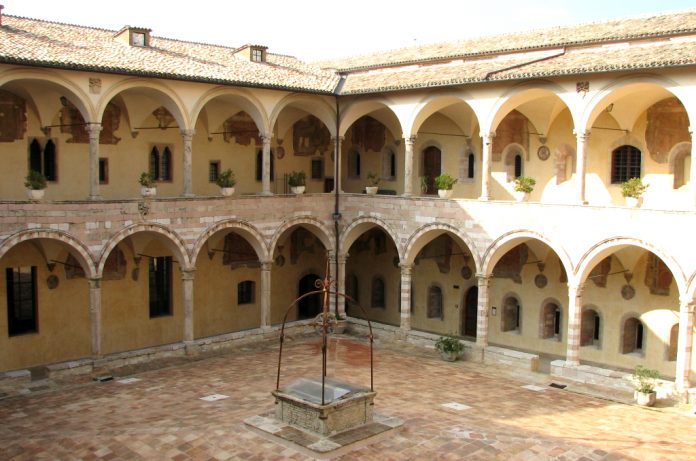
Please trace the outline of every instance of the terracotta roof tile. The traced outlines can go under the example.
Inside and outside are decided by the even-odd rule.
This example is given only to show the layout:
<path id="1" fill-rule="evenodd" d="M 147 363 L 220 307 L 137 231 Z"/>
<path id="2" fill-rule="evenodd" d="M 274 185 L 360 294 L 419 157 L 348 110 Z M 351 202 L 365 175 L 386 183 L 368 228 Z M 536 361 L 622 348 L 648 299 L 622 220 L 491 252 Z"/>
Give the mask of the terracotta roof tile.
<path id="1" fill-rule="evenodd" d="M 272 87 L 332 93 L 339 79 L 334 73 L 303 62 L 291 57 L 267 53 L 267 63 L 258 63 L 239 59 L 234 56 L 235 48 L 161 38 L 152 36 L 149 47 L 133 47 L 114 38 L 117 31 L 92 28 L 3 15 L 3 25 L 0 29 L 0 62 L 28 64 L 130 74 L 137 74 L 167 78 L 253 86 Z"/>

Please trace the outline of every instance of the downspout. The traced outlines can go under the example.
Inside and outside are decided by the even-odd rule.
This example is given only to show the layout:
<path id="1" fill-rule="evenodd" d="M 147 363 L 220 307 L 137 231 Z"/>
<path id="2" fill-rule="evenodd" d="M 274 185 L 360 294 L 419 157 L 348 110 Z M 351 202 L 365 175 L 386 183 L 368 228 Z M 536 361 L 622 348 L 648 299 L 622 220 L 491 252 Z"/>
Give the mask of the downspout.
<path id="1" fill-rule="evenodd" d="M 339 192 L 340 188 L 339 167 L 341 159 L 340 146 L 341 145 L 339 136 L 340 130 L 340 109 L 339 96 L 346 79 L 345 74 L 341 74 L 340 79 L 334 92 L 336 116 L 335 125 L 335 144 L 334 175 L 334 211 L 332 217 L 334 222 L 335 244 L 335 269 L 336 287 L 334 291 L 334 313 L 338 319 L 339 292 L 338 288 L 339 266 L 339 253 L 340 249 L 339 228 L 339 222 L 341 217 L 339 200 L 340 196 Z"/>
<path id="2" fill-rule="evenodd" d="M 565 55 L 566 51 L 565 46 L 559 53 L 546 56 L 521 63 L 513 65 L 503 68 L 488 72 L 485 76 L 483 80 L 487 80 L 493 75 L 502 72 L 516 69 L 521 67 L 540 62 L 559 57 Z"/>

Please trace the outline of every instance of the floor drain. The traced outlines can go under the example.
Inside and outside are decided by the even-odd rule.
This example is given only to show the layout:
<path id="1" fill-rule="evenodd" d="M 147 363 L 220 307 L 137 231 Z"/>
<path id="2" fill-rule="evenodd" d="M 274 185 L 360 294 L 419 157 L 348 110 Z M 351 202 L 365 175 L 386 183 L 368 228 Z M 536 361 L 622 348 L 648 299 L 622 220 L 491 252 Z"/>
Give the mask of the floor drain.
<path id="1" fill-rule="evenodd" d="M 554 383 L 550 383 L 549 386 L 555 388 L 561 389 L 565 389 L 567 386 L 568 385 Z"/>
<path id="2" fill-rule="evenodd" d="M 112 375 L 103 375 L 99 376 L 93 377 L 94 381 L 103 382 L 114 380 Z"/>

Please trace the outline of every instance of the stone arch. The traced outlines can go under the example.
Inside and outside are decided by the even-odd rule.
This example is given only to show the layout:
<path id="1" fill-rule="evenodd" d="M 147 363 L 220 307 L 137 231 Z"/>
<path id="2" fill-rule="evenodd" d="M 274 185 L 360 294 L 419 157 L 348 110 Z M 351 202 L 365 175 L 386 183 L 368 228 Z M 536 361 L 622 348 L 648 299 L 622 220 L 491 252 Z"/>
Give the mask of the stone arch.
<path id="1" fill-rule="evenodd" d="M 435 223 L 425 225 L 417 229 L 409 238 L 402 252 L 402 263 L 411 265 L 414 264 L 415 259 L 419 252 L 431 241 L 435 238 L 445 233 L 449 234 L 460 246 L 464 246 L 472 255 L 474 261 L 476 273 L 481 270 L 481 260 L 474 242 L 467 234 L 463 233 L 457 228 L 448 224 L 442 223 Z"/>
<path id="2" fill-rule="evenodd" d="M 673 188 L 676 189 L 686 184 L 687 183 L 686 179 L 690 172 L 685 169 L 685 158 L 691 156 L 692 144 L 689 142 L 682 142 L 674 145 L 668 155 L 669 161 L 669 173 L 673 175 Z M 689 178 L 690 182 L 695 179 Z"/>
<path id="3" fill-rule="evenodd" d="M 269 127 L 274 127 L 278 121 L 280 115 L 286 107 L 294 106 L 314 116 L 321 121 L 325 125 L 332 137 L 336 137 L 336 114 L 335 107 L 327 102 L 326 100 L 301 94 L 290 94 L 279 101 L 273 109 L 269 117 Z"/>
<path id="4" fill-rule="evenodd" d="M 73 82 L 50 70 L 38 69 L 14 69 L 4 72 L 0 76 L 0 89 L 9 84 L 15 83 L 19 84 L 23 81 L 30 81 L 47 82 L 54 86 L 59 88 L 69 94 L 70 100 L 78 109 L 86 122 L 101 122 L 101 118 L 96 116 L 101 113 L 94 108 L 88 95 L 77 85 Z M 22 96 L 33 104 L 40 118 L 42 124 L 45 120 L 49 120 L 52 115 L 40 107 L 31 95 L 31 93 L 22 91 Z"/>
<path id="5" fill-rule="evenodd" d="M 402 249 L 398 244 L 398 237 L 389 224 L 382 220 L 371 216 L 359 218 L 351 222 L 344 230 L 340 238 L 340 247 L 344 253 L 346 252 L 359 237 L 367 231 L 375 227 L 379 228 L 389 236 L 397 249 L 400 260 L 402 257 Z"/>
<path id="6" fill-rule="evenodd" d="M 18 244 L 35 239 L 41 239 L 56 240 L 67 246 L 69 250 L 73 250 L 71 253 L 79 262 L 87 278 L 96 278 L 98 273 L 92 256 L 88 248 L 76 238 L 68 233 L 63 231 L 47 229 L 33 229 L 29 230 L 23 230 L 15 233 L 6 238 L 0 245 L 0 260 L 4 257 L 7 252 Z"/>
<path id="7" fill-rule="evenodd" d="M 137 78 L 127 78 L 106 89 L 100 101 L 96 113 L 100 122 L 108 103 L 117 96 L 129 90 L 144 90 L 152 93 L 157 97 L 163 100 L 163 105 L 171 114 L 176 120 L 181 130 L 188 129 L 192 129 L 194 126 L 189 118 L 183 102 L 177 93 L 166 85 L 153 80 Z"/>
<path id="8" fill-rule="evenodd" d="M 686 89 L 682 90 L 676 82 L 668 78 L 652 74 L 634 74 L 627 76 L 622 76 L 612 81 L 600 89 L 590 97 L 583 109 L 575 125 L 578 132 L 590 130 L 594 121 L 606 108 L 610 104 L 615 100 L 634 91 L 638 91 L 640 85 L 656 86 L 676 97 L 686 107 L 688 106 L 683 102 L 686 98 L 686 94 L 681 94 L 682 92 L 686 93 Z M 638 108 L 639 113 L 651 104 L 647 104 L 644 108 Z"/>
<path id="9" fill-rule="evenodd" d="M 340 119 L 339 136 L 344 136 L 353 124 L 362 117 L 368 115 L 383 124 L 391 133 L 396 139 L 403 131 L 402 122 L 398 115 L 391 106 L 393 104 L 388 98 L 380 98 L 373 100 L 366 100 L 353 102 L 346 105 L 340 114 Z M 388 110 L 392 117 L 385 117 L 375 113 L 383 109 Z"/>
<path id="10" fill-rule="evenodd" d="M 281 236 L 289 229 L 296 226 L 302 226 L 311 229 L 313 234 L 320 240 L 329 253 L 334 251 L 334 239 L 332 236 L 332 232 L 324 223 L 309 215 L 292 218 L 284 222 L 275 232 L 268 248 L 268 255 L 272 255 Z"/>
<path id="11" fill-rule="evenodd" d="M 181 237 L 173 231 L 162 225 L 154 223 L 148 223 L 146 224 L 134 224 L 123 229 L 112 236 L 102 250 L 97 267 L 98 274 L 102 274 L 106 260 L 111 252 L 117 245 L 128 237 L 141 232 L 152 233 L 157 234 L 162 237 L 165 244 L 172 253 L 177 259 L 180 265 L 182 271 L 190 270 L 194 268 L 190 263 L 185 243 Z"/>
<path id="12" fill-rule="evenodd" d="M 459 117 L 455 120 L 449 117 L 456 126 L 463 132 L 469 136 L 473 133 L 466 128 L 473 128 L 478 122 L 479 118 L 477 113 L 469 102 L 475 99 L 469 92 L 458 89 L 457 91 L 450 91 L 434 90 L 423 97 L 413 106 L 410 114 L 406 115 L 406 120 L 403 126 L 407 128 L 409 134 L 416 134 L 424 122 L 432 115 L 454 105 L 464 104 L 467 109 L 471 110 L 474 119 L 467 120 L 468 117 Z"/>
<path id="13" fill-rule="evenodd" d="M 254 249 L 260 261 L 270 261 L 269 253 L 263 237 L 257 228 L 245 221 L 231 219 L 218 222 L 209 227 L 197 239 L 190 253 L 191 266 L 195 267 L 201 251 L 208 239 L 219 232 L 227 230 L 235 231 L 245 238 Z"/>
<path id="14" fill-rule="evenodd" d="M 530 230 L 515 230 L 502 235 L 493 241 L 486 250 L 482 259 L 481 273 L 485 275 L 491 275 L 495 266 L 501 257 L 507 252 L 516 246 L 529 240 L 537 240 L 549 247 L 559 258 L 563 267 L 567 274 L 573 274 L 573 265 L 564 248 L 558 246 L 545 236 L 537 232 Z"/>
<path id="15" fill-rule="evenodd" d="M 574 276 L 575 281 L 581 286 L 585 281 L 594 267 L 606 257 L 627 246 L 634 246 L 642 248 L 654 254 L 661 259 L 671 272 L 678 289 L 680 296 L 686 292 L 686 286 L 685 275 L 679 264 L 669 255 L 657 248 L 639 239 L 628 237 L 616 237 L 606 239 L 594 245 L 583 254 L 578 263 Z"/>
<path id="16" fill-rule="evenodd" d="M 218 98 L 232 98 L 238 106 L 252 118 L 261 134 L 269 134 L 272 132 L 267 115 L 260 100 L 247 90 L 238 88 L 222 87 L 216 87 L 202 94 L 195 103 L 191 111 L 190 116 L 192 127 L 195 127 L 201 113 L 207 104 Z"/>

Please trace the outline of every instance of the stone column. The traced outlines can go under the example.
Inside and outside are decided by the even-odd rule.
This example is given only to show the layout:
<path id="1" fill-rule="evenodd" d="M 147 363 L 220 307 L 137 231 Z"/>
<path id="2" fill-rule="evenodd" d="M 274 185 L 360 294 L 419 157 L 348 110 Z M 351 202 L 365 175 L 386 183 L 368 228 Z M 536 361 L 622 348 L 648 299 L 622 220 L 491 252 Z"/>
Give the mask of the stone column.
<path id="1" fill-rule="evenodd" d="M 482 149 L 481 188 L 481 194 L 479 199 L 487 201 L 491 199 L 491 165 L 492 143 L 495 136 L 495 132 L 491 132 L 489 133 L 480 133 L 482 140 Z M 480 296 L 480 290 L 479 292 L 479 298 Z"/>
<path id="2" fill-rule="evenodd" d="M 694 320 L 695 304 L 693 300 L 687 299 L 681 299 L 680 304 L 677 357 L 676 362 L 676 378 L 675 382 L 677 390 L 682 393 L 686 391 L 690 386 L 690 381 L 689 377 L 691 370 Z"/>
<path id="3" fill-rule="evenodd" d="M 99 180 L 99 149 L 100 133 L 102 130 L 102 125 L 97 123 L 91 123 L 86 125 L 86 129 L 88 133 L 89 137 L 89 200 L 96 200 L 100 199 Z"/>
<path id="4" fill-rule="evenodd" d="M 694 128 L 690 127 L 689 129 L 691 137 L 691 157 L 689 182 L 691 190 L 692 196 L 692 203 L 696 208 L 696 137 L 694 134 Z"/>
<path id="5" fill-rule="evenodd" d="M 400 264 L 401 274 L 401 303 L 400 305 L 401 309 L 400 328 L 405 333 L 411 330 L 411 299 L 412 294 L 411 289 L 413 264 L 404 264 Z"/>
<path id="6" fill-rule="evenodd" d="M 490 305 L 489 292 L 491 276 L 481 274 L 477 274 L 478 294 L 477 320 L 476 343 L 478 347 L 488 347 L 488 330 Z"/>
<path id="7" fill-rule="evenodd" d="M 189 343 L 193 341 L 194 337 L 193 295 L 194 291 L 193 286 L 194 281 L 195 269 L 190 269 L 188 270 L 182 270 L 181 274 L 182 278 L 183 298 L 183 339 L 185 343 Z"/>
<path id="8" fill-rule="evenodd" d="M 271 273 L 273 262 L 271 261 L 261 262 L 261 279 L 260 302 L 261 315 L 260 326 L 262 329 L 266 329 L 270 328 L 271 322 Z"/>
<path id="9" fill-rule="evenodd" d="M 404 174 L 404 196 L 413 196 L 413 150 L 416 139 L 416 136 L 412 136 L 408 138 L 404 138 L 405 144 L 405 151 Z"/>
<path id="10" fill-rule="evenodd" d="M 588 131 L 581 131 L 583 132 L 574 131 L 576 138 L 576 188 L 578 200 L 580 204 L 586 204 L 586 157 L 586 145 L 590 132 Z"/>
<path id="11" fill-rule="evenodd" d="M 101 347 L 101 278 L 96 278 L 92 279 L 89 279 L 89 309 L 91 337 L 91 352 L 93 359 L 102 356 Z"/>
<path id="12" fill-rule="evenodd" d="M 331 140 L 334 145 L 334 158 L 333 156 L 334 164 L 334 187 L 332 192 L 335 193 L 337 189 L 339 192 L 343 193 L 342 186 L 342 180 L 341 176 L 342 172 L 342 168 L 341 164 L 342 160 L 341 158 L 342 144 L 344 140 L 343 135 L 338 137 L 333 137 Z"/>
<path id="13" fill-rule="evenodd" d="M 271 144 L 272 136 L 262 136 L 261 138 L 263 143 L 262 158 L 262 195 L 272 195 L 271 188 Z"/>
<path id="14" fill-rule="evenodd" d="M 180 130 L 183 140 L 183 195 L 186 197 L 190 197 L 194 195 L 192 191 L 192 139 L 196 131 L 192 129 L 183 129 Z"/>
<path id="15" fill-rule="evenodd" d="M 336 283 L 336 287 L 339 293 L 345 294 L 346 286 L 345 281 L 346 265 L 348 254 L 343 254 L 338 256 L 337 260 L 338 262 L 338 271 Z M 336 307 L 338 315 L 345 318 L 346 313 L 345 308 L 345 298 L 339 295 L 338 300 L 338 304 Z"/>
<path id="16" fill-rule="evenodd" d="M 581 336 L 582 287 L 568 284 L 569 299 L 568 310 L 567 350 L 566 357 L 566 366 L 579 366 L 579 351 Z"/>

